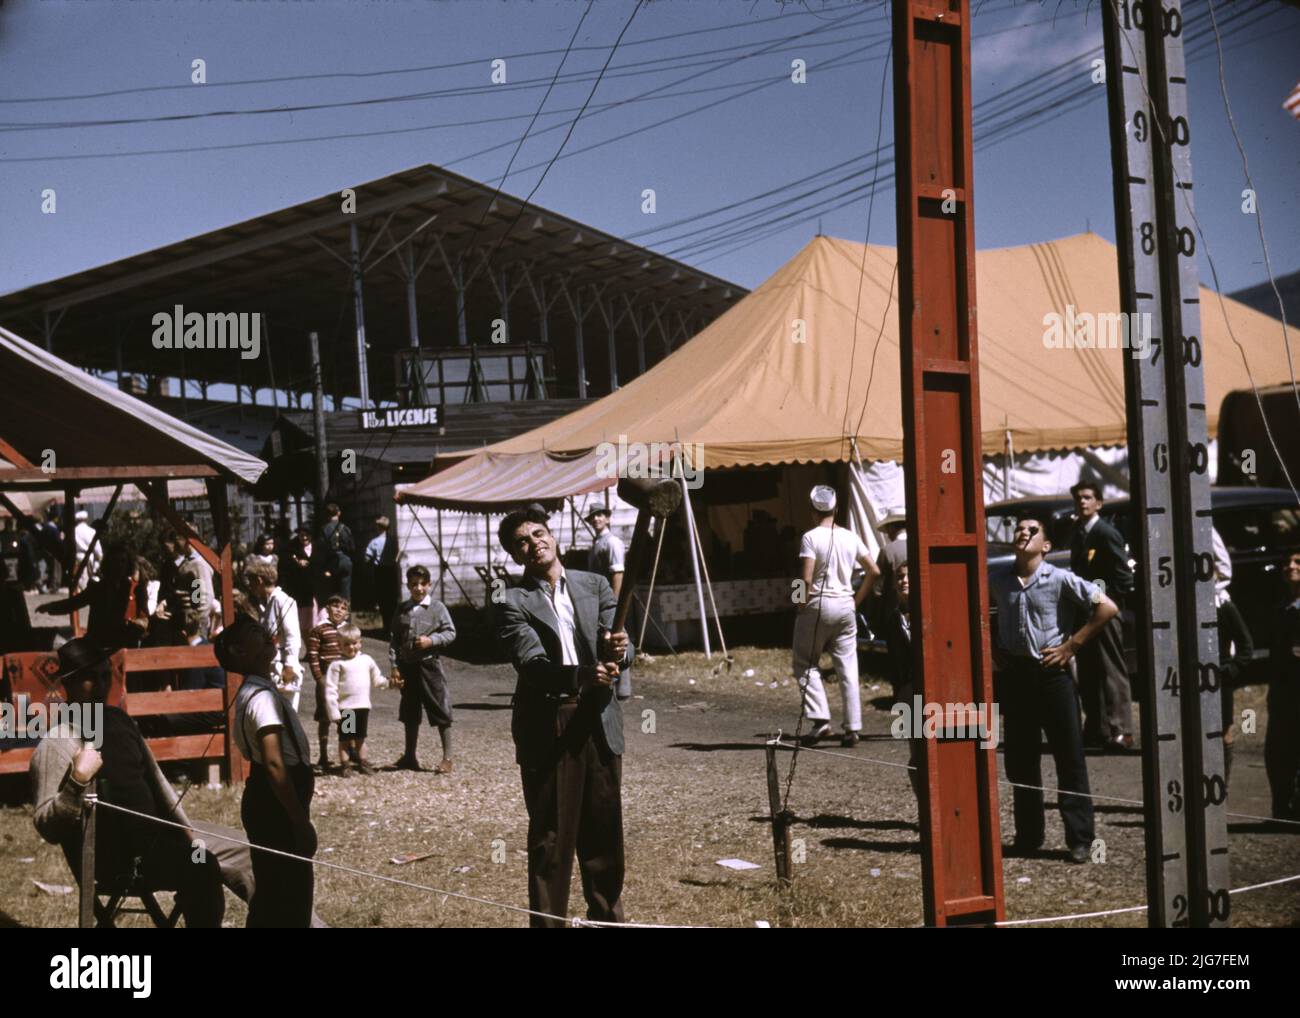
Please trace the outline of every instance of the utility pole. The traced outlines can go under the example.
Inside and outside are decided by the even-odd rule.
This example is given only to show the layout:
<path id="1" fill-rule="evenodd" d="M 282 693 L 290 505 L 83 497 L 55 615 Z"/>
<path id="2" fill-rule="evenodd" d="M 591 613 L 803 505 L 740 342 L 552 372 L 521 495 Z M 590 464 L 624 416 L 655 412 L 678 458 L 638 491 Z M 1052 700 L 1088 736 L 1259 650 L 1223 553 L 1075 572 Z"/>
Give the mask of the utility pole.
<path id="1" fill-rule="evenodd" d="M 914 672 L 924 702 L 963 706 L 944 715 L 942 737 L 924 739 L 921 816 L 924 911 L 927 926 L 989 924 L 1004 919 L 995 740 L 980 739 L 979 705 L 988 712 L 993 701 L 979 411 L 970 77 L 970 12 L 968 0 L 893 0 L 893 34 L 900 353 Z"/>
<path id="2" fill-rule="evenodd" d="M 353 286 L 359 392 L 362 411 L 370 409 L 369 381 L 362 280 L 363 276 L 362 261 L 357 227 L 354 220 L 350 225 L 350 249 Z"/>
<path id="3" fill-rule="evenodd" d="M 318 334 L 314 331 L 309 333 L 313 397 L 313 428 L 315 443 L 315 457 L 317 473 L 316 506 L 318 518 L 327 497 L 329 486 L 328 452 L 324 412 L 324 397 Z"/>
<path id="4" fill-rule="evenodd" d="M 1142 739 L 1149 922 L 1152 927 L 1225 926 L 1229 916 L 1226 792 L 1220 699 L 1219 638 L 1214 594 L 1207 412 L 1203 372 L 1186 76 L 1180 0 L 1102 0 L 1121 299 L 1130 324 L 1124 358 L 1131 490 L 1135 511 L 1136 613 L 1142 628 L 1138 646 L 1139 672 L 1145 685 L 1142 701 Z M 1154 323 L 1146 342 L 1132 341 L 1144 318 Z"/>

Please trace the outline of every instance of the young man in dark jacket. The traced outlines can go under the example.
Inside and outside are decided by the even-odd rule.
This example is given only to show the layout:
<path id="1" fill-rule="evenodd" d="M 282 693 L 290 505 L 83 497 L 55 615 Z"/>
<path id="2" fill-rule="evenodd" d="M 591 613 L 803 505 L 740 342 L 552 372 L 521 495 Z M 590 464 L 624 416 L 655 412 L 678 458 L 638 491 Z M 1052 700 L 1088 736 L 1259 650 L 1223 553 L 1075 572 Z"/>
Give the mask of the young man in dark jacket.
<path id="1" fill-rule="evenodd" d="M 1098 744 L 1113 752 L 1126 752 L 1134 749 L 1131 694 L 1124 653 L 1122 620 L 1117 613 L 1078 654 L 1078 679 L 1085 717 L 1083 735 L 1085 744 Z M 1120 608 L 1133 589 L 1133 574 L 1128 561 L 1128 550 L 1123 535 L 1098 515 L 1103 504 L 1100 486 L 1092 482 L 1081 482 L 1070 488 L 1079 518 L 1071 542 L 1070 571 L 1087 581 L 1096 583 Z"/>
<path id="2" fill-rule="evenodd" d="M 530 909 L 556 916 L 566 916 L 574 858 L 577 853 L 589 920 L 621 922 L 624 855 L 621 801 L 622 711 L 614 690 L 621 668 L 630 664 L 631 656 L 626 632 L 610 633 L 617 602 L 605 577 L 563 568 L 544 512 L 531 508 L 506 515 L 498 529 L 500 544 L 525 571 L 522 585 L 507 590 L 498 606 L 497 631 L 500 642 L 509 649 L 518 677 L 511 725 L 529 818 L 528 851 Z M 533 916 L 532 927 L 562 926 L 564 921 Z"/>

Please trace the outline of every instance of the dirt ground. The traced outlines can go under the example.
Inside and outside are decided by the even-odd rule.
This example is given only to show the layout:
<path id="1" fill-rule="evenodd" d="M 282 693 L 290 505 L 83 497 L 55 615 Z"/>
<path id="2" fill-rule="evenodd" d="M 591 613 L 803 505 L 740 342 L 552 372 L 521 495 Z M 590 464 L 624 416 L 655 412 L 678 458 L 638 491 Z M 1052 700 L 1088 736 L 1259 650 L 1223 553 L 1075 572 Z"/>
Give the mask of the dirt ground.
<path id="1" fill-rule="evenodd" d="M 795 881 L 787 891 L 775 885 L 762 744 L 777 728 L 792 733 L 799 717 L 798 691 L 788 675 L 788 651 L 739 648 L 729 671 L 695 653 L 639 661 L 634 673 L 635 698 L 627 704 L 624 794 L 627 871 L 624 899 L 629 922 L 713 926 L 903 926 L 922 923 L 918 817 L 905 768 L 907 747 L 889 735 L 888 685 L 864 679 L 864 740 L 852 751 L 824 742 L 827 753 L 800 753 L 789 805 L 797 816 Z M 508 726 L 513 669 L 448 661 L 456 712 L 454 775 L 384 771 L 371 777 L 318 777 L 313 812 L 320 843 L 319 860 L 422 885 L 410 888 L 320 866 L 316 871 L 317 912 L 332 926 L 400 927 L 525 925 L 522 914 L 449 896 L 450 891 L 517 906 L 526 905 L 525 812 Z M 1004 861 L 1007 919 L 1043 917 L 1141 905 L 1145 900 L 1141 809 L 1102 800 L 1097 807 L 1097 836 L 1105 841 L 1105 862 L 1083 866 L 1067 865 L 1055 796 L 1048 794 L 1047 851 L 1035 858 Z M 73 881 L 59 851 L 38 839 L 26 807 L 0 808 L 0 926 L 75 926 L 76 894 L 41 891 L 35 881 L 71 888 Z M 1233 888 L 1300 873 L 1300 831 L 1276 833 L 1255 820 L 1229 818 Z M 1262 756 L 1266 720 L 1261 689 L 1239 691 L 1236 706 L 1260 711 L 1259 733 L 1239 737 L 1228 808 L 1235 813 L 1265 816 L 1269 809 Z M 1300 882 L 1232 896 L 1233 926 L 1300 926 Z M 1094 793 L 1140 799 L 1140 758 L 1096 755 L 1088 759 Z M 402 751 L 395 692 L 375 692 L 368 750 L 375 763 L 392 762 Z M 191 817 L 238 826 L 238 790 L 194 786 L 184 800 Z M 1142 912 L 1053 925 L 1143 926 Z M 427 767 L 438 761 L 436 732 L 424 729 L 420 757 Z M 1000 788 L 1003 841 L 1013 835 L 1010 789 Z M 310 678 L 301 702 L 304 724 L 314 741 Z M 244 906 L 228 895 L 227 925 L 243 925 Z M 399 866 L 389 861 L 396 855 L 432 853 L 425 861 Z M 584 914 L 577 876 L 569 913 Z M 367 639 L 365 649 L 383 664 L 383 644 Z M 733 858 L 758 865 L 737 871 L 718 864 Z M 1050 757 L 1044 757 L 1044 785 L 1056 783 Z M 791 754 L 782 752 L 779 766 L 785 776 Z"/>

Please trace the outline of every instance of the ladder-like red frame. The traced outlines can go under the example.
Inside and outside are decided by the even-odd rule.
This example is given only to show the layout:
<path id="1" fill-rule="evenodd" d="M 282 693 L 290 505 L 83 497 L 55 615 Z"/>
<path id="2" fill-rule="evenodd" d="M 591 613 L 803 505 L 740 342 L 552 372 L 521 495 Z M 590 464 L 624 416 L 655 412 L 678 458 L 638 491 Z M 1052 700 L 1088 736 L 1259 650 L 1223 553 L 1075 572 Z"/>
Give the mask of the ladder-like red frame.
<path id="1" fill-rule="evenodd" d="M 909 561 L 916 684 L 926 703 L 989 705 L 993 703 L 979 416 L 972 181 L 969 3 L 964 0 L 895 0 L 893 34 L 901 372 Z M 1004 918 L 995 748 L 981 749 L 979 737 L 925 740 L 921 819 L 926 923 L 937 926 L 990 923 Z M 947 725 L 965 722 L 971 733 L 976 717 L 948 714 Z"/>

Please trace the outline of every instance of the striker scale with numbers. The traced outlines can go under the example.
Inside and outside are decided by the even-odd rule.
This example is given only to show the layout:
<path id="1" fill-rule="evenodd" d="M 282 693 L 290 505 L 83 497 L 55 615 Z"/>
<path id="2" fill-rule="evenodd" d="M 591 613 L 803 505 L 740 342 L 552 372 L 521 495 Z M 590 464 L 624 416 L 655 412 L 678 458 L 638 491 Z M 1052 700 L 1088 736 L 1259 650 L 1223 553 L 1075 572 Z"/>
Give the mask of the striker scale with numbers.
<path id="1" fill-rule="evenodd" d="M 1143 681 L 1142 737 L 1150 926 L 1224 926 L 1229 916 L 1226 787 L 1222 734 L 1230 719 L 1221 718 L 1219 652 L 1212 549 L 1207 413 L 1203 372 L 1193 186 L 1180 0 L 1103 0 L 1103 17 L 1122 305 L 1126 313 L 1150 313 L 1155 326 L 1147 357 L 1125 354 L 1130 480 L 1135 517 L 1136 599 L 1139 671 Z"/>

